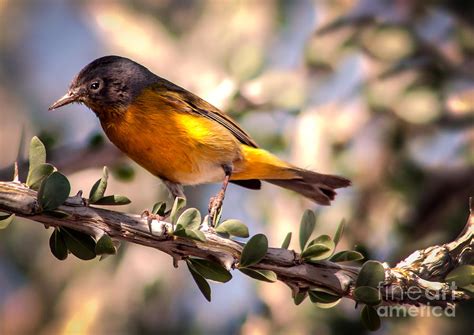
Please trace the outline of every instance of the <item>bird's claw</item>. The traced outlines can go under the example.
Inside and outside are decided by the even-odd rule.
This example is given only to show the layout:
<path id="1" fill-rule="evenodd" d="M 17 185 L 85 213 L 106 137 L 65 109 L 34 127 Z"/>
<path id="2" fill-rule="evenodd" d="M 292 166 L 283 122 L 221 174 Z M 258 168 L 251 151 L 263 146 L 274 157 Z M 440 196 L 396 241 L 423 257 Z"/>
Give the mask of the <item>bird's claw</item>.
<path id="1" fill-rule="evenodd" d="M 208 208 L 209 216 L 209 226 L 211 227 L 215 227 L 218 223 L 220 219 L 221 215 L 223 202 L 224 198 L 224 193 L 222 192 L 218 192 L 220 193 L 216 196 L 212 197 L 211 196 Z"/>
<path id="2" fill-rule="evenodd" d="M 159 221 L 157 222 L 163 221 L 170 215 L 165 215 L 163 216 L 158 214 L 154 214 L 148 210 L 146 209 L 140 215 L 142 219 L 146 219 L 147 221 L 150 233 L 154 234 L 153 233 L 152 224 L 153 221 Z"/>

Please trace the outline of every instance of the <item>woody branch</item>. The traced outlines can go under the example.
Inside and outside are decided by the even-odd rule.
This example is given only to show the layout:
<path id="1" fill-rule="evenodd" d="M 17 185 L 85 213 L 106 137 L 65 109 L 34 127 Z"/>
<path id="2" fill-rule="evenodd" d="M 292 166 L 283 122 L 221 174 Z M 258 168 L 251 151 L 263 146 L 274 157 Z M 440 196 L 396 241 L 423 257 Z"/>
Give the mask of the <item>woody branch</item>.
<path id="1" fill-rule="evenodd" d="M 58 209 L 68 214 L 66 218 L 57 218 L 40 213 L 37 201 L 37 193 L 19 182 L 0 182 L 0 210 L 17 215 L 48 226 L 67 227 L 93 235 L 104 232 L 112 238 L 155 248 L 172 256 L 175 265 L 181 260 L 191 256 L 203 258 L 219 262 L 229 270 L 238 264 L 243 245 L 229 239 L 223 238 L 208 230 L 204 231 L 207 241 L 203 242 L 167 235 L 165 231 L 170 231 L 170 223 L 158 222 L 164 229 L 162 234 L 151 234 L 148 221 L 139 216 L 84 205 L 83 199 L 79 196 L 71 197 Z M 452 242 L 416 251 L 392 268 L 385 264 L 385 279 L 381 292 L 383 302 L 391 304 L 407 304 L 418 305 L 427 303 L 444 307 L 457 302 L 470 299 L 469 295 L 442 281 L 447 273 L 460 265 L 472 263 L 474 252 L 474 215 L 471 211 L 468 221 L 462 233 Z M 354 299 L 353 294 L 356 279 L 360 268 L 327 261 L 306 264 L 295 251 L 278 248 L 269 248 L 263 260 L 251 268 L 274 271 L 278 279 L 290 287 L 294 293 L 303 292 L 315 287 L 324 288 L 344 297 Z M 404 294 L 410 288 L 415 288 L 421 293 L 416 297 Z M 434 295 L 443 298 L 431 300 L 427 298 Z"/>

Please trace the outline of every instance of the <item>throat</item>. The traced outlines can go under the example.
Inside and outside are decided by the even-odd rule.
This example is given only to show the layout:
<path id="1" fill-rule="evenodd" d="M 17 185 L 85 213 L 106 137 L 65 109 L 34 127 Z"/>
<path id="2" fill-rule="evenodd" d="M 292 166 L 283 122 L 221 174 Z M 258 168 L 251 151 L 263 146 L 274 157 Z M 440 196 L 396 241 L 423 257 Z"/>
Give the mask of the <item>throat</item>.
<path id="1" fill-rule="evenodd" d="M 126 112 L 126 108 L 125 108 L 121 106 L 110 106 L 105 108 L 97 106 L 90 106 L 91 109 L 99 119 L 103 127 L 107 124 L 116 122 L 120 122 L 123 118 Z"/>

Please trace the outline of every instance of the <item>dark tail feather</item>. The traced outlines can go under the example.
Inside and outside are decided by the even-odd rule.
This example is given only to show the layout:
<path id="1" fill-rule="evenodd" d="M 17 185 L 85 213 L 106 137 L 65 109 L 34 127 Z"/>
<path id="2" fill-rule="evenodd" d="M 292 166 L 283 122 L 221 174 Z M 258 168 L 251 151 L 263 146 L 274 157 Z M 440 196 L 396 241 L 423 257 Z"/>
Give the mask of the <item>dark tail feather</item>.
<path id="1" fill-rule="evenodd" d="M 330 201 L 335 199 L 336 194 L 335 189 L 350 186 L 351 184 L 350 180 L 339 176 L 322 174 L 311 171 L 300 169 L 294 169 L 297 177 L 293 179 L 270 179 L 265 181 L 298 193 L 308 198 L 321 205 L 330 205 Z"/>

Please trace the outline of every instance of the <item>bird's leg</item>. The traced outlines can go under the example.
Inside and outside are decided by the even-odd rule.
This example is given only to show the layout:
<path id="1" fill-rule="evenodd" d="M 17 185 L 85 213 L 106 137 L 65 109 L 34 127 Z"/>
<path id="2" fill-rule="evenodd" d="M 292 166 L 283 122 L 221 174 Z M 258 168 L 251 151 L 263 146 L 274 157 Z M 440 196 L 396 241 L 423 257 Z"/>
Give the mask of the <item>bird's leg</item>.
<path id="1" fill-rule="evenodd" d="M 180 184 L 172 182 L 168 180 L 162 179 L 162 181 L 169 191 L 173 197 L 173 199 L 178 198 L 176 197 L 186 198 L 183 190 L 183 186 Z"/>
<path id="2" fill-rule="evenodd" d="M 216 196 L 210 198 L 209 207 L 208 206 L 209 216 L 209 220 L 210 226 L 215 227 L 219 220 L 220 219 L 221 211 L 226 190 L 232 173 L 233 167 L 230 165 L 223 165 L 225 176 L 221 189 Z"/>

